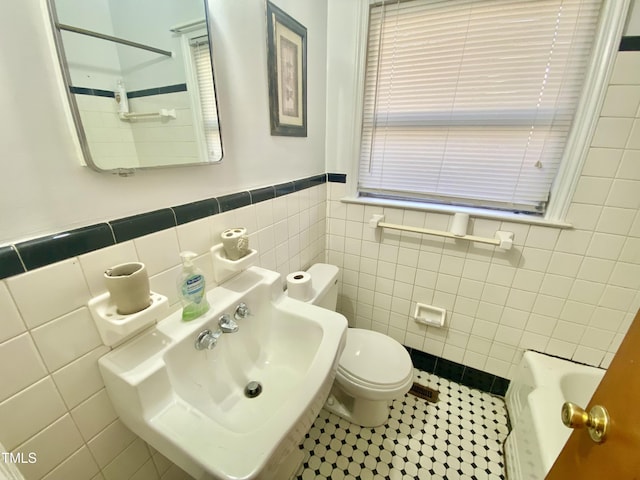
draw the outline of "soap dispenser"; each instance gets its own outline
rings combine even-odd
[[[205,279],[201,271],[193,264],[193,260],[197,255],[192,252],[186,251],[179,253],[183,263],[183,270],[177,281],[178,293],[183,303],[182,320],[187,321],[192,320],[202,315],[209,310],[210,306],[206,298]]]

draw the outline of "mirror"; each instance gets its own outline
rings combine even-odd
[[[125,175],[139,168],[215,163],[222,159],[222,149],[208,31],[206,0],[48,0],[53,29],[70,105],[87,165],[99,171],[111,171]]]

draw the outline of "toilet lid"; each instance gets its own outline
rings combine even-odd
[[[408,376],[412,374],[412,364],[409,354],[400,343],[388,336],[375,331],[353,328],[348,328],[346,344],[339,363],[338,371],[346,377],[359,383],[391,387],[405,382]]]

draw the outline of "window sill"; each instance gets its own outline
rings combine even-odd
[[[459,212],[468,213],[470,217],[491,219],[501,221],[544,226],[554,228],[566,229],[573,228],[571,224],[563,221],[547,219],[530,215],[513,213],[473,207],[468,207],[439,204],[428,204],[416,202],[391,199],[369,198],[354,196],[348,196],[340,199],[341,202],[345,203],[384,207],[407,209],[429,212],[448,214],[453,214]]]

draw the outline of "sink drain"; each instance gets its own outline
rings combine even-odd
[[[246,386],[244,390],[244,393],[246,397],[250,398],[254,398],[258,396],[262,391],[262,386],[259,382],[255,381],[250,381]]]

